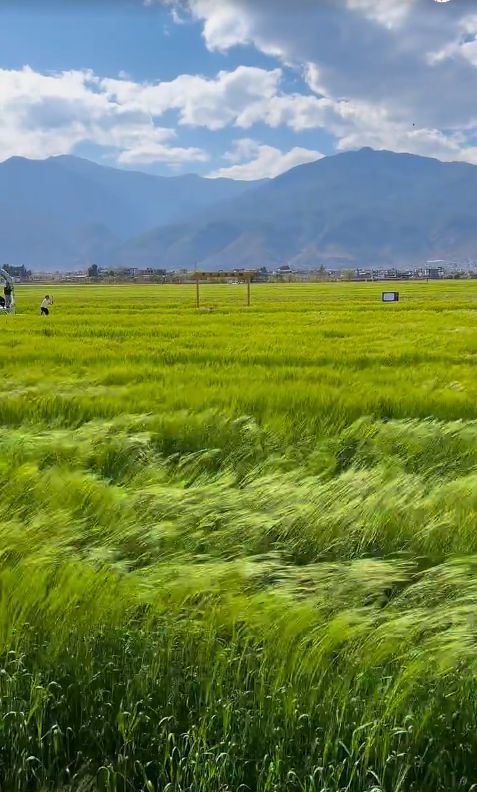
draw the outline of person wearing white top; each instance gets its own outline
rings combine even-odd
[[[40,312],[42,316],[48,316],[49,314],[49,306],[54,303],[52,299],[50,299],[49,295],[46,295],[42,302],[41,303],[40,308]]]

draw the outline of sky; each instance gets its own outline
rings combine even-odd
[[[0,161],[16,155],[35,159],[71,153],[108,165],[166,175],[186,173],[251,180],[278,175],[291,167],[342,151],[369,146],[477,164],[477,0],[241,0],[0,0]]]

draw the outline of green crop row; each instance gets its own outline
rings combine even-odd
[[[469,283],[401,284],[401,303],[382,305],[379,284],[252,285],[252,307],[245,308],[245,286],[203,286],[203,310],[194,309],[194,286],[49,286],[55,300],[50,317],[39,317],[40,287],[17,288],[18,315],[0,319],[0,790],[144,790],[152,792],[438,792],[477,790],[477,377],[477,285]]]

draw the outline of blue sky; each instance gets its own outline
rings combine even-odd
[[[159,0],[146,3],[139,0],[55,0],[0,0],[0,150],[3,159],[15,155],[39,158],[72,152],[106,164],[164,174],[195,172],[205,175],[252,179],[275,175],[293,166],[326,155],[365,145],[477,163],[477,114],[473,107],[477,81],[477,2],[462,0],[437,3],[432,0]]]

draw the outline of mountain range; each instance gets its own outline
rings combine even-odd
[[[371,265],[421,265],[428,259],[477,258],[477,167],[464,162],[448,163],[413,155],[366,149],[331,156],[293,169],[277,178],[254,183],[194,176],[162,177],[107,167],[68,155],[37,161],[14,157],[0,164],[0,262],[22,265],[35,270],[66,270],[89,265],[154,267],[169,269],[198,267],[205,270],[284,265],[305,269],[320,266],[341,268]]]
[[[84,267],[92,263],[105,266],[113,264],[124,242],[154,227],[182,221],[211,206],[238,196],[250,188],[250,183],[223,179],[205,179],[195,175],[188,175],[168,178],[107,167],[74,156],[60,156],[42,160],[30,160],[16,156],[0,164],[0,262],[21,265],[34,270],[65,270]]]

